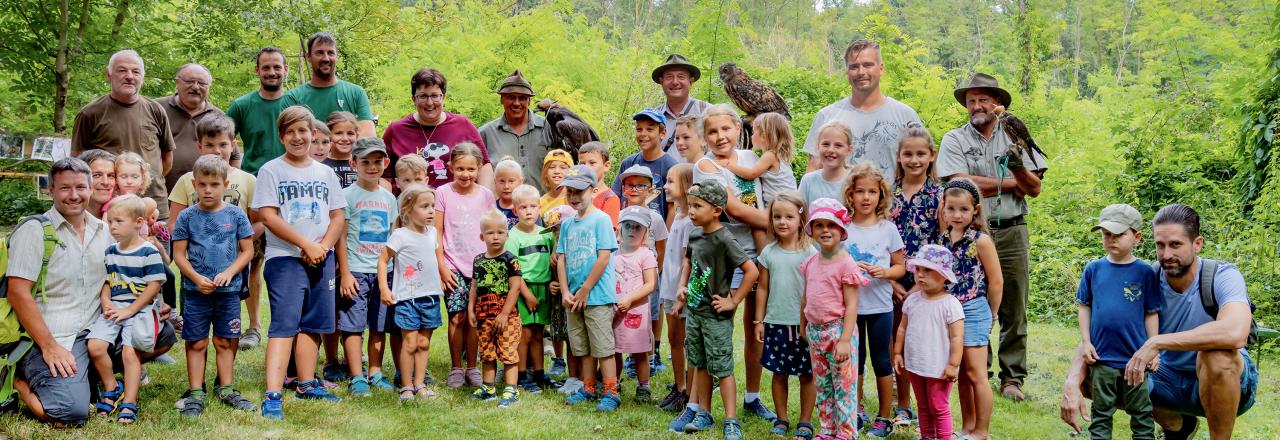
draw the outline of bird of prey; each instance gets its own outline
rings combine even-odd
[[[745,148],[750,148],[751,124],[757,115],[770,112],[778,113],[791,120],[787,105],[779,93],[774,89],[761,81],[752,79],[749,75],[734,63],[723,63],[719,69],[719,75],[726,93],[732,101],[745,115],[742,120],[744,133],[740,139],[740,144]]]
[[[550,99],[543,99],[537,103],[538,110],[545,113],[548,124],[551,128],[552,138],[552,148],[562,148],[569,152],[576,163],[578,150],[583,144],[592,141],[599,141],[600,137],[597,133],[585,120],[569,109]]]
[[[1047,156],[1037,145],[1031,136],[1025,123],[1011,113],[1007,111],[1004,106],[996,106],[993,110],[1004,132],[1014,144],[1010,148],[1020,157],[1024,157],[1029,154],[1033,164],[1039,166],[1038,162],[1034,153],[1037,153],[1043,156]]]

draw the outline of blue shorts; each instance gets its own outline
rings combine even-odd
[[[989,345],[993,321],[989,303],[986,297],[978,297],[962,303],[964,314],[964,329],[963,346],[968,347],[980,347]]]
[[[1149,374],[1150,397],[1153,406],[1182,414],[1203,417],[1205,413],[1201,401],[1196,371],[1180,371],[1162,365],[1158,370]],[[1237,415],[1241,415],[1248,411],[1256,401],[1259,377],[1258,369],[1246,352],[1242,354],[1244,365],[1240,380],[1240,397]]]
[[[438,328],[442,325],[440,296],[430,295],[397,302],[395,307],[394,316],[394,324],[399,328],[406,331],[423,330],[429,330]]]
[[[272,338],[282,338],[295,337],[298,333],[319,334],[334,334],[336,326],[335,307],[334,255],[330,251],[323,263],[317,266],[305,264],[300,257],[274,257],[264,263],[264,280],[267,288],[270,307],[270,320],[268,336]]]
[[[182,338],[187,341],[199,341],[208,338],[211,328],[214,336],[226,339],[238,339],[241,335],[241,313],[239,292],[217,292],[206,294],[196,291],[182,290],[182,297],[183,306],[181,314],[183,321],[183,327]]]
[[[356,282],[357,293],[354,298],[348,298],[340,294],[336,296],[337,328],[342,333],[362,333],[368,328],[372,318],[376,320],[378,311],[374,303],[381,304],[376,273],[365,273],[353,272],[352,274]]]

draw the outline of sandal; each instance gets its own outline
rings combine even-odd
[[[774,419],[773,425],[770,431],[774,436],[782,438],[786,438],[788,432],[790,428],[789,421],[780,418]]]
[[[809,422],[799,422],[796,426],[793,439],[796,440],[811,440],[814,438],[813,425]]]
[[[122,383],[118,382],[114,390],[111,391],[99,390],[99,401],[94,404],[100,416],[108,416],[116,410],[116,401],[122,396],[124,389]]]
[[[405,403],[414,400],[414,393],[415,389],[411,386],[405,386],[400,388],[399,401],[401,403]]]
[[[136,422],[139,409],[135,403],[124,402],[117,405],[120,411],[117,415],[117,423],[124,424],[131,424]],[[129,413],[123,412],[127,410],[130,411]]]
[[[430,400],[438,397],[438,394],[434,391],[426,387],[426,384],[416,387],[416,397],[422,399],[426,399]]]

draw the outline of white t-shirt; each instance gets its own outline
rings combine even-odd
[[[259,169],[251,208],[274,207],[279,208],[279,214],[292,228],[309,241],[318,242],[324,237],[330,223],[330,211],[342,211],[347,205],[337,176],[329,167],[311,159],[306,166],[297,167],[278,157],[269,161]],[[282,239],[268,229],[266,234],[265,259],[283,256],[300,257],[302,253],[298,247]]]
[[[675,300],[678,292],[680,275],[683,256],[689,241],[689,236],[695,228],[687,215],[674,220],[669,232],[665,249],[663,266],[660,271],[658,289],[661,300]]]
[[[891,264],[891,253],[902,250],[904,246],[896,226],[893,222],[883,219],[871,227],[862,227],[851,223],[846,227],[849,236],[843,243],[855,262],[865,263],[888,268]],[[876,279],[867,274],[868,284],[859,288],[858,315],[864,315],[891,312],[893,308],[892,299],[892,287],[889,280]]]
[[[434,227],[428,226],[422,234],[405,227],[397,228],[391,234],[385,247],[395,252],[394,274],[391,278],[393,294],[397,303],[403,301],[426,296],[441,296],[443,292],[436,252],[438,247],[437,234]]]
[[[949,294],[943,295],[939,300],[930,300],[921,292],[915,292],[908,296],[903,302],[903,313],[907,318],[904,351],[904,360],[908,371],[923,377],[940,378],[948,363],[950,355],[950,341],[947,325],[964,319],[963,307],[955,297]]]
[[[868,161],[877,165],[881,170],[888,182],[893,182],[895,177],[898,140],[903,130],[910,125],[921,126],[922,122],[916,111],[902,102],[886,96],[884,103],[874,110],[866,111],[854,107],[847,97],[819,110],[814,119],[804,145],[804,151],[811,156],[816,156],[819,132],[822,126],[833,120],[840,121],[849,127],[853,133],[852,152],[849,158],[850,165],[863,161]]]

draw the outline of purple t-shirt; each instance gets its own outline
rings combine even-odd
[[[492,192],[486,188],[474,183],[470,194],[462,195],[455,191],[453,183],[449,182],[438,188],[436,192],[436,208],[443,221],[443,246],[447,267],[457,271],[465,276],[472,274],[472,263],[476,256],[485,251],[485,247],[481,237],[481,216],[495,205],[496,201]]]
[[[436,126],[421,125],[412,113],[401,119],[392,122],[384,131],[383,140],[387,147],[391,163],[384,173],[384,177],[393,180],[395,166],[400,157],[413,154],[421,155],[428,162],[428,184],[433,188],[439,188],[443,185],[452,181],[449,164],[453,147],[462,142],[472,142],[478,146],[484,158],[483,163],[489,163],[488,152],[476,127],[463,115],[445,112],[446,118],[444,122]]]

